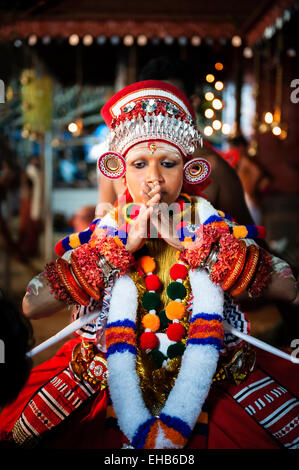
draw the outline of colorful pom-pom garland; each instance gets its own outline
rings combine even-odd
[[[143,308],[149,312],[144,315],[142,320],[142,324],[145,330],[140,337],[140,348],[145,351],[151,354],[157,367],[160,368],[165,360],[173,358],[182,355],[185,347],[182,341],[186,333],[185,327],[179,321],[183,319],[186,311],[185,306],[182,302],[186,296],[187,292],[183,282],[188,276],[188,268],[182,263],[176,263],[170,270],[170,276],[173,281],[167,286],[167,294],[171,301],[168,304],[165,309],[157,313],[157,309],[160,303],[160,298],[156,291],[160,289],[162,284],[158,276],[152,273],[156,270],[156,262],[151,256],[143,256],[139,261],[141,268],[146,275],[145,280],[145,284],[148,290],[142,297],[142,302]],[[166,328],[166,333],[169,340],[175,342],[167,348],[167,358],[159,349],[159,340],[156,334],[160,328]]]

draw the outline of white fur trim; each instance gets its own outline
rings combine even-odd
[[[136,313],[138,305],[138,292],[136,287],[133,281],[130,277],[126,275],[117,279],[112,290],[111,297],[110,308],[108,318],[109,323],[114,321],[128,319],[135,322],[136,317]]]
[[[135,356],[128,352],[116,353],[108,357],[107,361],[109,373],[108,378],[108,382],[110,394],[115,412],[117,416],[119,427],[130,440],[132,440],[137,429],[143,422],[149,419],[151,415],[145,406],[142,396],[141,390],[139,386],[139,379],[136,372],[136,360]]]
[[[189,277],[193,295],[193,314],[203,313],[202,312],[211,314],[216,313],[223,316],[223,311],[224,295],[223,291],[220,286],[216,286],[209,278],[208,274],[203,270],[189,270]]]

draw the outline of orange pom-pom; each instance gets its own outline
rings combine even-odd
[[[184,304],[181,303],[176,301],[171,301],[166,307],[165,312],[168,319],[172,320],[177,319],[179,320],[183,318],[185,313],[185,308]]]
[[[155,261],[152,257],[148,256],[143,256],[142,258],[141,256],[140,263],[141,267],[146,274],[154,271],[156,267],[156,265]]]
[[[142,320],[142,323],[145,329],[147,328],[151,330],[152,331],[156,331],[159,329],[160,325],[160,320],[158,316],[157,315],[148,313],[148,314],[145,315]]]

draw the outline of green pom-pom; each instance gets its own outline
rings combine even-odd
[[[156,310],[160,303],[160,298],[158,294],[154,292],[146,292],[143,297],[142,299],[142,303],[143,307],[149,311],[150,310],[154,309]]]
[[[169,346],[167,350],[167,356],[171,359],[183,355],[185,348],[184,344],[180,342],[179,342]]]
[[[166,315],[164,310],[161,310],[158,314],[158,315],[160,319],[160,328],[162,329],[167,328],[170,323],[172,323],[172,321],[168,319]]]
[[[163,363],[165,359],[167,359],[163,353],[157,349],[153,349],[150,353],[154,361],[157,368],[161,368]]]
[[[183,299],[186,295],[186,289],[184,285],[182,283],[178,282],[173,282],[169,284],[167,288],[167,294],[170,299],[174,300],[179,299]]]

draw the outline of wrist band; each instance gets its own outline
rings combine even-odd
[[[234,286],[229,292],[234,297],[240,294],[245,291],[253,277],[254,274],[257,267],[259,255],[259,248],[254,245],[250,245],[247,251],[247,255],[244,269],[241,275]]]
[[[78,266],[77,262],[75,258],[72,253],[70,260],[72,268],[75,276],[83,289],[89,296],[96,300],[100,300],[100,292],[98,287],[96,286],[94,287],[89,284],[84,275]]]
[[[231,270],[224,279],[223,283],[221,285],[222,289],[225,291],[231,288],[239,277],[244,267],[245,261],[246,259],[247,247],[245,242],[241,241],[240,243],[240,247],[237,255],[237,259],[235,261]]]
[[[68,292],[70,296],[74,299],[74,301],[81,305],[88,306],[90,302],[89,296],[82,290],[75,280],[70,271],[68,262],[62,258],[56,259],[56,267],[58,275],[63,285]]]
[[[55,295],[56,299],[71,305],[74,305],[75,301],[69,294],[68,292],[62,284],[59,276],[58,275],[55,262],[47,263],[43,274],[47,280],[50,288],[50,293]]]
[[[267,285],[273,271],[272,264],[272,260],[271,256],[267,252],[267,251],[260,247],[260,253],[257,270],[256,270],[253,281],[249,287],[248,292],[249,296],[253,298],[259,297]]]

